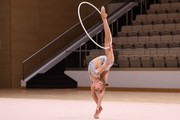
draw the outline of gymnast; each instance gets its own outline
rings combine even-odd
[[[101,9],[101,17],[103,22],[105,35],[104,42],[104,46],[106,47],[110,47],[107,49],[105,49],[105,55],[102,55],[95,58],[91,61],[90,62],[88,67],[88,71],[91,81],[91,93],[93,98],[97,105],[96,112],[95,110],[94,118],[97,119],[99,118],[99,114],[103,109],[101,105],[105,91],[105,90],[108,85],[107,81],[109,73],[110,67],[113,65],[114,61],[114,56],[113,51],[114,43],[112,44],[110,44],[111,38],[111,34],[109,26],[107,20],[107,15],[103,6]]]

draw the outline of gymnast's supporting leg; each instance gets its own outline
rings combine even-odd
[[[104,38],[105,42],[104,40],[105,44],[105,47],[109,47],[107,46],[111,47],[109,49],[105,49],[106,59],[103,65],[100,66],[97,70],[98,73],[96,74],[99,74],[101,80],[102,78],[105,84],[106,85],[110,67],[111,67],[113,62],[114,62],[114,56],[113,52],[112,47],[110,44],[111,34],[109,26],[107,20],[107,15],[105,11],[105,9],[103,6],[101,9],[101,15],[103,22],[105,34],[105,40]],[[96,111],[94,115],[94,118],[98,119],[99,117],[100,112],[102,109],[101,105],[104,95],[106,87],[105,85],[103,88],[103,89],[100,90],[97,98],[98,99],[97,102],[97,106]]]
[[[105,49],[105,55],[100,56],[95,58],[90,62],[88,67],[88,71],[91,81],[91,93],[93,98],[97,105],[94,116],[95,119],[98,119],[99,117],[100,112],[103,110],[101,104],[105,91],[107,85],[107,79],[109,72],[110,68],[112,65],[114,61],[114,56],[112,48],[113,48],[111,44],[112,43],[112,39],[110,29],[107,20],[107,15],[104,7],[102,7],[100,12],[104,27],[105,35],[104,41],[105,45],[105,47],[99,46],[97,43],[95,44],[104,49]],[[94,42],[85,29],[82,23],[79,12],[79,9],[82,3],[81,3],[78,8],[78,14],[80,21],[81,24],[84,30],[90,39]],[[95,8],[96,7],[87,2],[85,2],[85,3],[90,5]]]

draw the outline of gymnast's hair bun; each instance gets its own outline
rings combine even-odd
[[[105,83],[105,86],[108,87],[110,85],[107,83]]]

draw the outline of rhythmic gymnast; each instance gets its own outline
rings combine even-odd
[[[110,68],[113,65],[114,61],[114,57],[113,50],[114,44],[110,45],[111,35],[110,29],[107,20],[107,15],[103,6],[101,9],[101,17],[103,22],[105,35],[104,42],[105,47],[110,47],[107,49],[105,49],[105,55],[99,56],[93,59],[89,64],[88,71],[91,81],[91,93],[93,98],[97,105],[96,111],[94,115],[94,118],[97,119],[99,118],[99,113],[103,110],[101,104],[105,91],[105,90],[108,85],[107,81]],[[97,90],[97,95],[96,93]]]

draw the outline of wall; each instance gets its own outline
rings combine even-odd
[[[10,44],[11,46],[10,39],[10,0],[1,0],[0,3],[0,37],[1,41],[0,58],[0,88],[7,88],[11,87],[11,68],[10,70],[11,66],[11,62],[10,60],[11,56],[11,52],[10,51],[11,49]]]
[[[110,86],[108,87],[123,88],[155,88],[176,89],[180,89],[180,77],[179,70],[164,71],[162,70],[150,70],[152,71],[144,70],[146,71],[140,70],[125,71],[127,70],[120,71],[122,70],[116,71],[111,70],[109,74],[108,82]],[[87,71],[74,71],[68,70],[64,73],[78,82],[78,87],[89,87],[90,85],[90,80]]]
[[[32,54],[39,49],[40,49],[41,45],[40,30],[40,1],[38,0],[11,0],[11,66],[12,64],[11,68],[12,74],[11,72],[12,80],[12,88],[15,88],[20,86],[19,80],[22,76],[22,61],[30,55]]]
[[[117,11],[117,8],[121,7],[121,6],[125,4],[123,3],[110,3],[112,4],[108,4],[107,8],[108,14],[110,14],[114,12],[116,9]]]
[[[0,5],[0,38],[2,41],[2,48],[0,51],[0,87],[13,88],[20,88],[20,81],[22,78],[22,62],[31,55],[37,51],[51,41],[67,30],[78,22],[77,11],[78,4],[83,0],[64,1],[66,0],[1,0]],[[94,9],[89,6],[83,6],[82,8],[83,10],[81,14],[83,19],[87,15]],[[98,7],[109,0],[92,0],[91,3]],[[63,40],[59,46],[60,48],[66,45],[71,41]],[[33,61],[35,62],[31,64],[38,64],[38,61]]]

